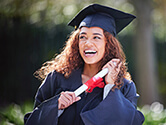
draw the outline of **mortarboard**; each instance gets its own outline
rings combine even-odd
[[[123,12],[119,10],[115,9],[105,6],[97,4],[91,4],[80,11],[68,24],[70,26],[76,27],[74,28],[77,29],[83,27],[81,26],[92,27],[99,27],[109,32],[114,36],[115,36],[123,29],[135,18],[137,18],[134,15]]]

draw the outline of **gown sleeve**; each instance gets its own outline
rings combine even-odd
[[[36,95],[35,99],[35,103],[34,110],[32,112],[28,113],[24,116],[24,121],[25,125],[57,125],[58,119],[58,101],[59,95],[57,94],[61,92],[57,90],[56,89],[55,91],[56,87],[54,83],[56,79],[56,77],[55,72],[53,72],[49,74],[43,82],[41,86],[39,88]],[[56,94],[55,92],[56,90]]]
[[[85,124],[86,125],[142,125],[144,121],[144,117],[142,113],[136,109],[137,103],[138,95],[136,92],[135,84],[132,82],[125,84],[122,89],[115,89],[114,91],[110,91],[104,100],[99,103],[96,107],[94,107],[95,103],[95,98],[99,98],[97,96],[88,103],[83,109],[81,113],[81,115],[82,119]]]

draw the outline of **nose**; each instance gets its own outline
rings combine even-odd
[[[85,45],[89,46],[93,45],[91,40],[89,39],[87,39],[85,43]]]

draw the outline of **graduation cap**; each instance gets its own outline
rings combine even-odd
[[[76,29],[83,27],[83,26],[88,27],[99,27],[109,32],[114,36],[120,32],[123,29],[135,18],[137,18],[134,15],[123,12],[119,10],[115,9],[105,6],[97,4],[91,4],[80,11],[68,24],[69,26],[73,26]]]

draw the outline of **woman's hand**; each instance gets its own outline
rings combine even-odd
[[[65,92],[61,92],[61,94],[58,100],[58,109],[62,109],[66,108],[75,102],[81,99],[81,97],[76,97],[74,92],[71,92],[67,91]]]
[[[113,59],[107,63],[103,68],[104,70],[104,68],[108,68],[108,73],[105,77],[105,80],[106,84],[114,84],[114,82],[115,82],[120,70],[120,68],[122,64],[122,62],[120,62],[120,59]]]

